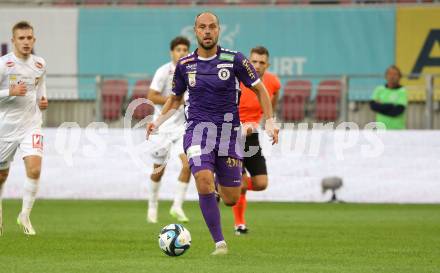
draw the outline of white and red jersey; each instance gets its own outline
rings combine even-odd
[[[163,65],[156,71],[151,83],[150,87],[151,89],[160,92],[161,96],[167,97],[172,94],[172,82],[176,65],[172,61]],[[184,127],[185,119],[183,107],[182,105],[173,116],[172,116],[165,122],[159,127],[159,133],[170,133],[174,132],[178,135],[183,135],[184,131]],[[155,109],[162,109],[161,104]],[[156,116],[158,116],[159,112]]]
[[[0,140],[5,141],[19,141],[31,130],[42,127],[42,114],[38,106],[38,101],[43,96],[47,98],[46,91],[45,77],[46,71],[46,64],[43,58],[31,55],[25,60],[17,58],[14,53],[10,53],[0,58]],[[25,96],[9,96],[9,89],[11,85],[15,85],[24,82],[27,88],[27,92]]]

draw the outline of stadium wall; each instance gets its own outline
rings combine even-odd
[[[360,75],[380,75],[389,64],[397,63],[405,74],[417,71],[424,73],[440,73],[440,68],[435,61],[440,52],[438,46],[440,35],[437,16],[440,12],[440,7],[413,7],[380,6],[376,7],[240,7],[212,8],[221,18],[222,33],[220,43],[225,47],[247,52],[251,47],[261,44],[266,45],[272,52],[272,65],[270,69],[285,80],[299,75],[339,75],[343,74]],[[47,59],[49,74],[126,74],[139,73],[152,75],[159,66],[169,60],[169,41],[178,34],[189,37],[194,46],[196,42],[192,31],[194,16],[206,8],[201,7],[183,8],[179,7],[153,8],[62,8],[1,8],[0,13],[0,41],[3,54],[10,49],[10,28],[16,21],[24,19],[31,21],[35,26],[38,40],[35,51]],[[94,78],[80,78],[78,83],[73,79],[50,79],[57,84],[57,98],[65,92],[68,99],[89,99],[94,97]],[[364,86],[373,86],[383,83],[381,78],[350,80],[350,90],[360,89]],[[362,101],[370,98],[371,92],[350,92],[350,99]],[[403,82],[408,85],[423,85],[424,78],[416,78]],[[420,62],[422,70],[415,69],[419,56],[424,56]]]
[[[247,53],[251,47],[262,44],[268,47],[272,54],[272,63],[271,70],[284,78],[307,74],[382,74],[384,67],[394,62],[395,7],[371,7],[359,8],[353,7],[307,8],[248,7],[250,8],[212,8],[221,18],[222,33],[220,42],[222,46]],[[35,52],[47,58],[49,74],[122,74],[139,73],[153,75],[156,69],[162,64],[169,61],[169,41],[178,34],[189,37],[194,47],[196,41],[192,30],[195,15],[205,9],[201,7],[188,8],[169,7],[165,8],[7,8],[0,10],[1,34],[0,42],[10,48],[10,27],[18,20],[25,19],[34,23],[38,40]],[[93,79],[79,78],[80,91],[74,96],[68,98],[94,98]],[[82,88],[88,85],[92,87]]]
[[[303,130],[284,129],[281,134],[281,144],[271,147],[267,138],[262,137],[263,148],[268,162],[270,185],[265,192],[249,192],[249,200],[273,201],[323,202],[330,199],[330,193],[322,194],[320,185],[322,177],[339,176],[344,179],[344,187],[338,191],[338,198],[348,202],[399,203],[440,203],[440,187],[438,171],[440,147],[440,131],[398,131],[374,132],[370,130]],[[144,130],[105,129],[94,123],[87,129],[45,129],[45,151],[39,198],[74,199],[147,199],[147,178],[152,170],[152,161],[148,153],[152,143],[144,141],[145,137]],[[17,156],[11,167],[11,173],[5,188],[5,198],[20,198],[25,174],[22,162]],[[164,199],[172,199],[180,166],[175,150],[173,152],[164,177],[160,196]],[[198,198],[192,181],[188,196],[192,200]]]
[[[272,61],[271,70],[284,79],[306,74],[325,75],[352,74],[382,74],[385,67],[394,62],[395,9],[391,7],[371,8],[294,8],[255,7],[251,8],[213,8],[219,16],[222,32],[219,43],[224,47],[248,53],[249,49],[257,45],[264,45],[270,49]],[[176,7],[163,9],[81,9],[79,15],[79,72],[86,74],[95,73],[114,74],[145,73],[152,75],[161,64],[169,61],[169,41],[177,35],[189,36],[194,49],[196,42],[193,32],[194,16],[205,8],[194,8],[184,9]],[[359,81],[363,84],[375,84],[383,83],[381,79]],[[84,97],[94,93],[85,91],[80,95]]]

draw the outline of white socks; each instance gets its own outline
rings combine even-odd
[[[183,181],[178,181],[177,189],[172,207],[181,209],[185,198],[189,183],[181,182]]]
[[[158,205],[158,194],[160,187],[161,183],[160,182],[156,182],[150,179],[150,183],[149,202],[149,209],[157,209]]]
[[[37,180],[26,177],[26,179],[24,185],[23,198],[22,209],[21,213],[25,215],[29,216],[31,212],[36,196],[38,189],[39,183],[39,179],[37,179]]]

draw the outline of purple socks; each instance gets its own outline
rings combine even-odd
[[[199,204],[205,221],[208,227],[214,242],[218,242],[224,240],[223,233],[222,235],[220,216],[220,211],[216,200],[215,193],[214,192],[207,194],[199,194]]]

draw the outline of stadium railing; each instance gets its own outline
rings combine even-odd
[[[384,83],[383,75],[303,75],[291,77],[281,77],[282,84],[277,111],[277,118],[280,122],[307,123],[311,125],[316,122],[323,123],[334,122],[335,126],[344,121],[355,122],[361,129],[370,122],[375,121],[375,114],[369,109],[369,102],[376,86]],[[141,74],[132,74],[130,75],[48,75],[47,84],[50,107],[45,113],[45,126],[52,127],[57,127],[64,122],[77,122],[80,127],[85,127],[94,122],[105,122],[110,127],[123,128],[128,105],[135,99],[147,97],[151,76]],[[440,129],[440,75],[420,75],[418,84],[406,84],[407,75],[401,80],[408,91],[407,129]],[[154,109],[146,103],[141,103],[132,114],[134,123],[153,113]]]

